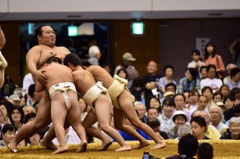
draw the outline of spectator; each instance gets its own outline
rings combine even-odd
[[[158,71],[158,67],[157,62],[153,61],[149,61],[147,67],[147,75],[144,76],[145,82],[146,83],[145,86],[145,96],[147,100],[150,96],[154,96],[158,97],[159,95],[158,84],[159,80],[162,76],[157,73]]]
[[[209,112],[211,116],[211,125],[212,125],[220,132],[224,129],[228,128],[229,127],[222,122],[224,117],[223,114],[222,109],[220,107],[216,106],[213,106],[209,108]]]
[[[214,157],[213,150],[213,146],[211,144],[207,143],[204,142],[204,143],[199,144],[197,154],[197,159],[212,159]]]
[[[122,68],[118,70],[116,74],[120,77],[125,79],[128,80],[128,74],[126,70]]]
[[[228,86],[225,84],[224,84],[220,87],[219,91],[222,93],[223,97],[223,101],[226,97],[227,99],[227,95],[228,96],[230,91]]]
[[[161,140],[162,138],[165,139],[169,139],[169,138],[166,132],[162,131],[160,131],[160,123],[158,119],[149,119],[147,123],[147,125],[148,125],[152,128],[154,132],[158,133],[158,134]]]
[[[207,78],[207,67],[206,66],[202,66],[200,69],[200,80],[199,78],[200,81],[206,78]]]
[[[236,87],[239,88],[240,88],[240,69],[238,68],[235,68],[231,69],[231,74],[230,72],[231,78],[231,80],[225,84],[229,87],[229,90],[231,90]]]
[[[213,101],[216,105],[217,102],[222,102],[223,100],[223,96],[221,92],[219,91],[221,90],[217,91],[214,93],[212,99],[213,97]]]
[[[24,113],[22,109],[22,107],[20,107],[14,106],[12,110],[10,112],[9,117],[11,124],[17,127],[17,129],[19,129],[23,126],[24,122]]]
[[[187,68],[185,72],[185,77],[180,79],[179,83],[178,92],[178,93],[189,92],[193,89],[201,90],[200,89],[200,83],[198,79],[197,78],[198,72],[196,68]]]
[[[240,117],[232,117],[229,122],[229,130],[228,128],[227,133],[226,133],[220,138],[223,139],[229,139],[240,140]]]
[[[88,60],[92,65],[99,66],[99,60],[101,56],[101,52],[98,46],[92,46],[90,47],[88,53],[89,51],[89,59]]]
[[[11,103],[17,106],[20,106],[20,97],[18,95],[15,94],[11,95],[8,99],[8,101],[13,102]]]
[[[206,122],[204,118],[200,116],[196,116],[192,118],[190,123],[191,123],[192,130],[193,136],[197,138],[199,140],[205,139],[209,139],[209,138],[205,136],[205,132],[207,131],[207,126]]]
[[[35,84],[33,84],[29,86],[28,93],[28,100],[27,105],[34,105],[32,106],[36,107],[36,103],[38,103],[40,101],[38,93],[35,91]]]
[[[210,106],[215,106],[213,105],[217,106],[216,105],[213,101],[212,96],[213,96],[213,92],[211,88],[212,87],[206,86],[202,88],[201,93],[202,95],[206,96],[208,100],[208,105],[207,103],[208,107],[207,105],[208,109]]]
[[[199,98],[199,94],[198,90],[194,89],[193,88],[190,92],[189,97],[190,103],[188,107],[187,108],[192,112],[196,110],[197,108],[197,103]]]
[[[157,98],[153,96],[152,98],[151,96],[147,103],[147,109],[151,107],[158,109],[158,112],[161,113],[162,107],[161,109],[161,104],[158,98]]]
[[[122,57],[122,61],[125,60],[129,61],[130,64],[135,70],[134,66],[131,65],[131,62],[136,61],[136,57],[135,59],[132,54],[128,52],[124,53]],[[121,67],[121,65],[118,65],[115,69],[114,74],[117,74],[117,72]]]
[[[3,120],[4,124],[6,124],[10,123],[9,116],[8,118],[11,109],[13,108],[13,104],[7,101],[1,101],[0,104],[0,109],[3,113]]]
[[[145,115],[147,111],[146,112],[146,107],[143,103],[139,102],[135,102],[135,104],[134,102],[135,108],[138,114],[139,118],[143,123],[147,123],[148,117]]]
[[[226,68],[228,76],[227,76],[223,79],[223,83],[226,84],[231,81],[231,71],[232,69],[237,67],[235,64],[231,63],[229,64],[228,64]]]
[[[195,154],[196,155],[198,147],[198,141],[194,136],[190,134],[185,134],[187,135],[182,136],[178,143],[178,155],[171,156],[166,158],[167,159],[194,159]]]
[[[29,143],[26,145],[31,146],[39,146],[40,145],[41,133],[42,132],[38,132],[36,133],[32,136],[29,138]]]
[[[229,51],[232,56],[233,62],[238,66],[236,67],[240,68],[240,55],[239,57],[240,51],[240,36],[236,38],[235,39],[232,43],[231,43],[229,47]]]
[[[206,96],[202,95],[198,98],[198,100],[197,109],[195,110],[204,111],[208,112],[208,107],[207,103],[208,105],[208,100]]]
[[[30,113],[36,113],[36,109],[31,105],[27,105],[23,107],[24,115],[25,116]]]
[[[148,116],[148,120],[155,119],[157,119],[159,117],[159,113],[158,109],[154,107],[150,107],[147,112]]]
[[[7,145],[11,142],[12,142],[16,134],[17,128],[13,125],[9,124],[5,124],[2,129],[2,133],[1,136],[2,140],[0,142],[0,147],[6,147],[6,145]]]
[[[213,93],[220,89],[220,87],[221,87],[223,83],[222,82],[219,78],[215,78],[216,72],[216,66],[210,64],[210,65],[207,66],[207,78],[206,78],[202,80],[201,79],[200,86],[202,90],[203,88],[203,87],[207,86],[211,87],[211,88],[213,91]]]

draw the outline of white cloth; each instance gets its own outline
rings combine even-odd
[[[226,76],[223,80],[223,83],[226,84],[230,82],[231,82],[231,77],[230,76]]]
[[[200,81],[200,85],[201,89],[206,86],[208,86],[212,88],[213,89],[213,93],[217,92],[215,91],[217,90],[214,90],[217,86],[219,90],[222,85],[223,84],[221,80],[216,78],[212,79],[208,78],[204,79]]]
[[[196,68],[195,61],[191,61],[193,62],[189,62],[187,68]],[[199,69],[203,66],[205,66],[205,63],[199,60],[198,62],[198,66],[200,67],[198,67]]]
[[[172,117],[168,118],[164,115],[164,113],[162,113],[162,115],[158,118],[160,122],[160,131],[163,131],[167,133],[172,129],[175,125],[172,119]]]
[[[28,93],[28,89],[30,85],[35,84],[35,82],[34,81],[31,73],[29,73],[25,75],[23,81],[23,87],[22,85],[23,91],[25,88],[26,92],[27,93]]]
[[[229,127],[225,124],[221,122],[219,122],[217,126],[215,126],[211,124],[213,126],[220,132],[222,132],[220,131]]]

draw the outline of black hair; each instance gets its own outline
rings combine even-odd
[[[2,129],[1,132],[1,138],[2,140],[2,135],[6,133],[8,131],[15,131],[16,132],[17,131],[17,127],[11,124],[5,124]]]
[[[0,103],[0,105],[2,105],[6,108],[7,112],[8,117],[9,115],[11,110],[14,106],[12,103],[6,100],[2,100]]]
[[[211,144],[207,143],[201,143],[198,148],[198,153],[197,151],[198,159],[212,159],[214,157],[213,152],[213,146]]]
[[[168,68],[172,69],[173,73],[174,71],[174,69],[172,65],[165,65],[163,69],[164,73],[166,73],[166,71]]]
[[[165,91],[167,87],[173,86],[175,91],[176,91],[177,87],[176,84],[175,84],[171,82],[171,83],[166,84],[165,87]]]
[[[9,119],[12,125],[14,125],[14,122],[12,118],[12,114],[14,110],[18,110],[19,111],[21,115],[21,119],[20,122],[23,123],[24,123],[24,113],[22,107],[16,106],[14,106],[11,110],[9,114]]]
[[[236,104],[233,109],[234,113],[240,113],[240,104]]]
[[[175,95],[173,99],[175,102],[175,98],[178,96],[182,96],[184,100],[184,103],[186,101],[186,97],[182,94],[179,93]]]
[[[41,36],[42,34],[42,27],[47,26],[45,25],[41,25],[35,29],[35,35],[37,36]]]
[[[187,68],[187,71],[188,69],[192,77],[193,81],[197,81],[196,80],[198,75],[198,70],[195,68]],[[197,82],[195,82],[195,83],[196,83]]]
[[[31,85],[30,85],[28,89],[28,93],[31,98],[33,98],[35,90],[35,86],[37,85],[33,84]]]
[[[68,63],[70,63],[74,66],[76,67],[77,66],[82,66],[82,61],[78,55],[73,53],[69,53],[71,54],[67,54],[64,59],[64,63],[63,61],[64,65],[68,66]]]
[[[210,64],[208,65],[207,66],[206,72],[207,71],[208,73],[210,69],[213,68],[214,68],[216,72],[216,66],[211,64]]]
[[[222,100],[223,98],[223,94],[219,91],[215,91],[217,92],[213,93],[213,95],[212,99],[214,99],[215,96],[220,95]]]
[[[235,76],[236,76],[236,74],[240,72],[240,69],[238,68],[232,68],[230,72],[231,78]]]
[[[202,70],[203,69],[207,68],[207,66],[201,66],[200,69],[200,73]]]
[[[49,64],[53,62],[55,62],[61,64],[62,64],[62,60],[60,58],[56,57],[51,57],[47,60],[47,64]]]
[[[210,90],[211,94],[213,94],[213,90],[210,88],[212,87],[206,86],[202,88],[201,93],[202,95],[207,89]]]
[[[119,75],[119,74],[122,70],[126,75],[126,79],[128,79],[128,71],[127,73],[126,69],[122,68],[118,70],[116,74]]]
[[[175,109],[175,105],[176,106],[174,101],[173,98],[168,97],[166,98],[165,98],[163,102],[162,107],[165,105],[169,106],[173,106]]]
[[[195,54],[199,56],[200,56],[200,51],[196,49],[192,51],[191,54],[191,55]]]
[[[201,127],[205,127],[205,132],[207,130],[207,126],[206,122],[204,118],[200,116],[194,116],[194,118],[193,116],[190,122],[190,123],[195,122]]]
[[[208,42],[205,47],[205,53],[204,60],[207,60],[209,56],[209,54],[207,50],[207,47],[212,46],[213,48],[212,57],[215,57],[216,53],[216,49],[215,45],[211,42]]]
[[[29,113],[25,116],[25,120],[24,123],[27,123],[31,118],[35,118],[36,117],[36,113]]]
[[[179,155],[195,156],[197,152],[198,146],[198,140],[191,134],[187,134],[183,136],[182,136],[179,141],[178,143]]]
[[[147,125],[148,125],[152,128],[160,126],[160,121],[157,119],[148,119],[147,121]]]

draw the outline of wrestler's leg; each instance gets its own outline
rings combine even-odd
[[[40,95],[41,99],[38,105],[38,110],[36,116],[36,117],[34,120],[27,123],[22,126],[21,129],[19,129],[17,134],[12,142],[8,144],[9,149],[13,151],[14,150],[16,149],[19,142],[27,138],[32,136],[34,134],[39,131],[43,128],[47,126],[51,121],[50,108],[50,99],[47,91],[43,91]]]
[[[101,129],[110,136],[118,142],[121,146],[121,148],[114,150],[117,151],[127,151],[131,150],[131,147],[127,144],[126,143],[122,137],[117,131],[116,129],[112,128],[109,124],[110,116],[111,106],[111,102],[110,98],[105,95],[101,94],[98,99],[96,99],[94,103],[95,105],[96,113],[98,121],[99,124]]]
[[[86,132],[84,128],[81,123],[80,117],[81,113],[78,101],[76,92],[72,91],[68,91],[68,95],[70,96],[71,102],[71,106],[69,110],[68,109],[67,118],[68,120],[75,131],[80,139],[81,139],[81,143],[80,148],[76,151],[79,152],[85,152],[87,147]]]
[[[91,126],[97,122],[96,112],[95,114],[92,110],[92,108],[88,113],[84,120],[83,120],[82,124],[86,130],[86,133],[99,139],[102,141],[102,144],[100,148],[98,148],[99,151],[103,151],[107,149],[112,143],[112,142],[106,135],[101,132],[98,128],[93,127]]]
[[[5,77],[5,71],[0,65],[0,87],[1,89],[4,83]]]
[[[1,89],[4,83],[5,75],[5,70],[8,64],[6,60],[2,54],[0,50],[0,87]]]
[[[135,150],[135,148],[139,149],[145,147],[149,145],[149,142],[144,138],[135,130],[130,126],[128,125],[123,124],[124,114],[122,110],[115,107],[114,107],[113,111],[114,117],[114,124],[115,128],[120,130],[130,135],[131,136],[136,138],[140,143],[137,147],[134,147]],[[132,112],[133,114],[137,112]]]
[[[67,109],[65,105],[65,101],[64,101],[62,92],[58,92],[54,94],[51,99],[51,113],[52,125],[54,128],[55,133],[57,138],[59,142],[59,146],[56,151],[55,151],[51,154],[55,154],[62,153],[68,151],[68,148],[65,139],[65,133],[64,124],[67,113]]]
[[[132,124],[134,127],[138,128],[146,133],[151,139],[155,141],[156,145],[150,148],[152,149],[156,149],[165,147],[166,145],[163,140],[160,140],[159,138],[153,130],[147,125],[139,120],[139,119],[134,108],[131,98],[130,93],[125,90],[120,94],[119,98],[118,96],[118,101],[122,111],[123,111],[125,115]]]

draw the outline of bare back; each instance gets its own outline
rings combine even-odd
[[[88,66],[90,67],[85,67],[86,70],[90,72],[96,81],[98,81],[102,82],[103,86],[107,88],[109,88],[112,83],[115,80],[112,77],[106,70],[99,66]]]
[[[80,67],[75,71],[73,72],[73,76],[75,85],[77,89],[80,93],[83,97],[84,95],[90,88],[96,84],[96,83],[92,75],[89,71],[84,70],[84,69]]]
[[[52,85],[57,84],[63,82],[74,82],[73,80],[72,71],[67,66],[53,62],[54,63],[52,63],[41,69],[43,74],[48,78],[46,88],[49,89]]]

